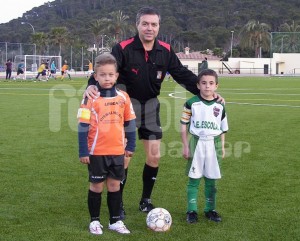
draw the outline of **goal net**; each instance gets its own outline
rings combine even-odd
[[[18,65],[23,62],[25,67],[24,68],[24,78],[27,79],[33,78],[37,75],[39,66],[43,63],[49,62],[49,70],[50,72],[50,67],[52,62],[54,61],[54,63],[57,69],[57,71],[59,71],[62,65],[62,63],[61,56],[56,56],[36,55],[16,55],[14,61],[15,72],[16,70],[17,72]]]

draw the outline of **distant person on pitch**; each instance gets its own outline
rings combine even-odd
[[[47,80],[46,71],[46,66],[44,62],[42,62],[38,69],[38,73],[36,77],[37,80]],[[39,78],[41,75],[42,77],[41,79]]]
[[[6,63],[6,80],[9,80],[11,78],[12,68],[12,64],[11,59],[8,59]]]
[[[66,74],[67,75],[68,75],[69,80],[71,80],[71,77],[69,73],[69,66],[66,60],[65,60],[63,65],[61,69],[61,80],[63,80]]]
[[[15,79],[19,79],[21,78],[20,75],[23,75],[23,76],[22,78],[25,79],[24,74],[25,68],[24,60],[20,60],[22,61],[18,64],[17,71],[17,77],[16,75]]]
[[[93,68],[93,64],[89,59],[88,67],[87,78],[91,77],[91,76],[94,72]]]
[[[51,77],[55,79],[56,79],[55,73],[56,75],[56,69],[57,69],[55,64],[54,59],[51,63],[50,68],[50,74],[49,79]]]
[[[208,64],[207,57],[205,57],[200,66],[200,72],[206,69],[208,69]]]

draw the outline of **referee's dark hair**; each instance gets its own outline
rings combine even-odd
[[[140,22],[140,20],[141,16],[146,15],[157,15],[159,19],[159,24],[161,21],[161,16],[159,12],[156,8],[152,7],[143,7],[137,12],[136,19],[136,24],[137,26]]]

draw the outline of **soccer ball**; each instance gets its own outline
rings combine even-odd
[[[170,229],[172,222],[172,218],[170,214],[166,209],[162,208],[153,208],[148,214],[146,220],[147,227],[156,232],[162,232],[167,231]]]

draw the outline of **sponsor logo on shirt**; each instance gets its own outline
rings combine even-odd
[[[138,69],[136,69],[132,68],[131,71],[137,75],[138,75]]]
[[[219,130],[219,128],[217,124],[217,123],[210,121],[193,121],[193,124],[195,128],[210,129],[215,130]]]
[[[119,100],[121,101],[115,101],[107,102],[106,101],[105,106],[109,106],[118,105],[122,108],[124,107],[125,103],[125,101],[123,100]]]

